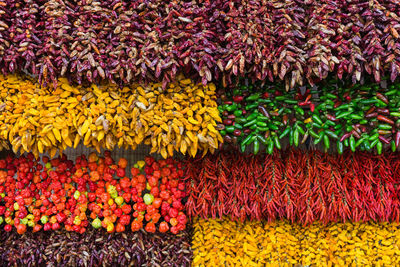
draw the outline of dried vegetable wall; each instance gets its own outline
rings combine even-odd
[[[400,174],[400,80],[400,5],[394,1],[379,0],[325,1],[278,0],[256,1],[129,1],[59,0],[41,1],[0,0],[0,265],[149,266],[309,266],[332,265],[399,266]]]

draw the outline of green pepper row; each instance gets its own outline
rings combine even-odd
[[[399,147],[400,139],[400,83],[383,86],[378,84],[350,85],[342,83],[338,84],[334,79],[313,88],[292,90],[286,93],[280,85],[266,85],[262,86],[250,85],[240,85],[231,92],[220,96],[220,104],[218,108],[222,116],[224,129],[220,131],[226,143],[238,145],[243,152],[251,145],[254,154],[258,154],[260,147],[265,146],[268,153],[272,154],[275,147],[280,149],[282,140],[288,138],[290,146],[297,146],[306,142],[321,143],[326,150],[335,144],[340,155],[347,146],[353,152],[358,149],[364,151],[375,151],[380,155],[385,148],[391,147],[393,152]]]

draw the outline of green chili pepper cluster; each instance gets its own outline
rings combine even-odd
[[[224,128],[221,132],[225,142],[237,145],[244,151],[251,145],[254,154],[258,154],[260,147],[265,146],[268,153],[272,154],[275,147],[280,149],[282,140],[288,138],[288,144],[296,146],[309,140],[315,144],[322,144],[326,150],[335,145],[340,155],[347,146],[353,152],[358,149],[364,151],[375,151],[380,155],[385,148],[390,146],[394,152],[399,146],[400,140],[400,83],[383,86],[376,84],[353,85],[339,84],[333,79],[312,89],[301,90],[301,88],[286,93],[281,85],[269,86],[241,85],[228,94],[221,96],[221,102],[218,108],[222,115]]]

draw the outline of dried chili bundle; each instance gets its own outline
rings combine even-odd
[[[293,222],[309,224],[315,221],[326,223],[338,221],[399,221],[400,186],[399,166],[400,154],[373,155],[366,153],[350,153],[334,156],[316,151],[287,150],[280,153],[275,152],[273,156],[264,154],[255,156],[238,153],[234,151],[222,151],[214,155],[208,155],[203,158],[188,160],[185,180],[190,183],[189,196],[186,205],[188,217],[200,216],[206,218],[220,218],[224,216],[228,216],[235,220],[288,219]]]
[[[190,232],[187,230],[178,235],[162,234],[148,234],[143,231],[122,233],[110,235],[98,230],[91,230],[81,235],[63,231],[49,232],[27,233],[22,236],[14,232],[0,231],[0,266],[20,265],[29,266],[113,266],[121,265],[130,266],[164,266],[168,265],[179,266],[190,266],[192,259],[192,252],[190,242]]]
[[[42,83],[56,83],[59,76],[66,76],[79,83],[96,82],[107,79],[120,83],[162,81],[164,85],[174,80],[177,74],[183,72],[186,76],[195,77],[205,83],[219,79],[226,86],[236,82],[238,77],[247,76],[253,80],[284,80],[287,89],[307,82],[312,84],[327,77],[331,73],[341,79],[351,79],[354,83],[371,74],[377,82],[386,76],[395,81],[400,72],[400,56],[399,41],[400,21],[398,4],[384,0],[358,0],[347,2],[336,0],[280,1],[276,0],[260,1],[224,0],[206,1],[101,1],[97,0],[83,1],[38,1],[4,0],[0,2],[0,70],[5,73],[21,70],[37,75]]]
[[[194,225],[194,235],[192,243],[194,266],[320,266],[340,266],[363,265],[371,266],[375,265],[396,266],[400,264],[399,236],[400,230],[397,223],[379,223],[375,222],[361,223],[331,223],[327,225],[317,223],[307,226],[282,220],[273,222],[257,221],[235,222],[228,219],[220,220],[207,220],[196,218]]]

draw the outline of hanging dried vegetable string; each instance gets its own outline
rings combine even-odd
[[[290,149],[279,153],[277,150],[273,156],[266,154],[252,155],[239,153],[235,151],[223,151],[201,158],[187,160],[185,180],[191,187],[186,205],[187,214],[191,217],[198,216],[205,218],[219,218],[227,216],[234,220],[266,220],[287,219],[293,222],[308,224],[318,221],[325,223],[337,221],[399,221],[400,181],[398,172],[400,155],[396,153],[380,155],[347,152],[342,155],[335,156],[315,151],[308,152]]]

